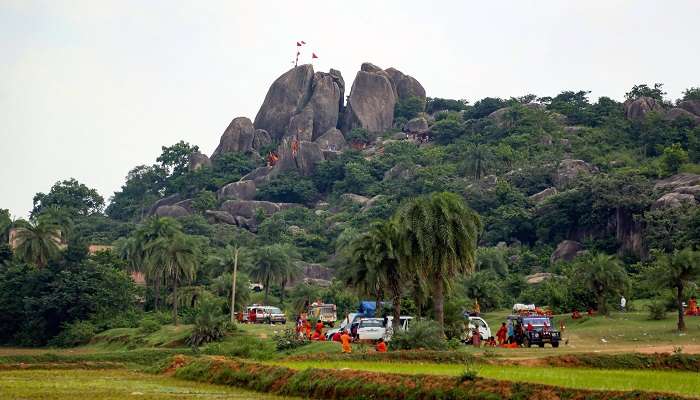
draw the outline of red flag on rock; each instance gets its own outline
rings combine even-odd
[[[316,59],[319,57],[314,53],[312,53],[312,59]]]

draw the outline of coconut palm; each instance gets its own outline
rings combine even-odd
[[[397,249],[400,262],[408,269],[420,274],[430,283],[435,317],[442,328],[444,324],[444,297],[457,277],[465,275],[474,270],[478,235],[482,228],[482,224],[478,215],[466,205],[462,198],[452,193],[442,192],[414,199],[400,208],[395,216],[396,224],[399,228],[399,238]]]
[[[375,252],[375,238],[370,232],[366,232],[354,238],[351,243],[346,247],[348,262],[340,272],[341,279],[349,286],[355,288],[359,295],[364,295],[371,296],[375,299],[377,316],[379,316],[381,309],[380,303],[383,298],[384,283],[376,265],[377,259]]]
[[[581,274],[581,278],[594,293],[596,300],[598,312],[606,316],[609,312],[607,305],[609,299],[615,296],[621,295],[625,288],[627,283],[627,275],[621,262],[616,257],[600,253],[581,259],[578,263],[578,269]]]
[[[682,250],[660,256],[657,263],[657,270],[655,274],[660,284],[676,290],[676,299],[678,314],[677,330],[681,332],[686,330],[683,305],[684,295],[684,290],[688,283],[699,278],[700,278],[700,251],[693,251],[690,247]]]
[[[45,220],[35,223],[26,223],[18,224],[14,238],[15,252],[21,260],[35,264],[39,268],[46,267],[48,263],[59,255],[61,248],[61,231],[58,226]]]
[[[298,256],[294,250],[288,246],[276,244],[261,247],[254,252],[255,264],[250,273],[251,277],[263,283],[264,287],[264,301],[267,305],[270,285],[273,283],[281,283],[285,278],[289,276],[289,272],[293,267],[293,258]]]
[[[199,251],[197,243],[190,236],[180,233],[167,237],[161,237],[149,243],[145,249],[147,253],[147,264],[153,268],[159,277],[162,277],[164,281],[172,286],[173,310],[173,319],[176,326],[178,325],[178,288],[182,283],[191,281],[194,277],[198,268],[198,261]]]

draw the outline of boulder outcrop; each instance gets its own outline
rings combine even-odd
[[[315,140],[315,141],[320,147],[323,151],[330,150],[338,151],[343,150],[347,147],[347,143],[341,131],[336,128],[332,128],[328,130]]]
[[[426,119],[422,117],[417,117],[408,121],[404,126],[403,131],[413,134],[423,134],[429,130],[428,123]]]
[[[258,129],[263,129],[267,131],[273,139],[280,139],[285,135],[291,117],[303,109],[311,95],[311,87],[314,75],[313,66],[308,64],[295,67],[285,73],[275,80],[268,91],[261,107],[256,116],[254,126]]]
[[[582,244],[576,241],[570,240],[564,240],[558,244],[555,250],[550,257],[550,263],[554,264],[559,261],[570,261],[574,259],[583,249]]]
[[[148,215],[152,215],[156,213],[156,211],[159,207],[164,206],[173,205],[183,200],[182,195],[175,193],[177,194],[170,195],[158,200],[149,208]]]
[[[230,213],[234,218],[238,217],[242,217],[250,219],[254,218],[258,209],[262,210],[263,213],[268,216],[280,211],[280,210],[289,208],[297,205],[296,204],[276,203],[266,201],[244,200],[229,200],[222,203],[221,210]]]
[[[574,183],[579,176],[593,173],[598,171],[596,167],[582,160],[568,159],[564,159],[559,164],[552,177],[552,181],[556,188],[560,189]]]
[[[649,112],[663,112],[663,106],[661,102],[655,99],[648,97],[641,97],[634,100],[628,100],[624,102],[625,116],[626,114],[627,119],[634,121],[642,121]]]
[[[337,126],[343,99],[344,83],[339,71],[333,70],[333,73],[315,72],[312,86],[312,94],[308,105],[313,111],[312,136],[309,141],[314,140],[332,128]]]
[[[294,140],[290,138],[286,138],[279,147],[278,151],[280,159],[271,172],[271,176],[287,171],[297,170],[303,176],[309,176],[313,174],[316,164],[324,160],[323,152],[318,143],[306,141],[298,141],[298,148],[295,153],[293,146]]]
[[[697,116],[700,116],[700,100],[685,100],[678,103],[678,107],[687,111]]]
[[[237,225],[236,219],[229,213],[225,211],[215,210],[205,210],[205,214],[212,222],[217,223],[223,223],[231,225]]]
[[[310,106],[306,106],[302,111],[292,116],[289,121],[284,137],[296,138],[297,140],[304,141],[311,141],[313,137],[314,121],[314,111]]]
[[[652,209],[669,208],[675,208],[680,207],[684,204],[689,204],[693,205],[697,203],[694,195],[684,193],[672,192],[664,195],[655,201],[653,205],[652,204]]]
[[[424,99],[426,98],[426,92],[424,88],[420,83],[420,82],[411,76],[405,74],[392,67],[385,70],[385,71],[389,76],[398,100],[403,100],[412,97],[418,97]]]
[[[695,186],[700,185],[700,174],[682,173],[681,174],[677,174],[665,179],[657,181],[654,186],[654,189],[666,191],[673,191],[680,187]]]
[[[664,119],[672,121],[681,118],[686,118],[692,121],[696,125],[700,124],[700,116],[694,114],[683,108],[675,107],[677,108],[672,108],[667,111],[664,115]]]
[[[212,163],[209,157],[197,151],[191,154],[188,161],[188,171],[196,171],[203,167],[211,167]]]
[[[161,217],[171,217],[175,218],[182,217],[190,215],[190,214],[184,207],[177,205],[164,205],[159,207],[155,211],[154,215]]]
[[[252,146],[254,150],[259,151],[264,147],[269,145],[272,143],[272,139],[270,135],[266,130],[262,129],[256,129],[254,133],[253,141]]]
[[[247,152],[252,150],[252,146],[255,133],[252,122],[247,117],[238,117],[233,119],[222,135],[218,146],[212,155],[212,159],[220,155],[229,152]]]
[[[369,63],[364,63],[358,72],[353,83],[344,116],[344,121],[342,127],[343,132],[348,132],[355,128],[363,128],[371,132],[383,132],[389,130],[392,126],[393,121],[394,107],[397,100],[389,75],[378,67]]]
[[[255,181],[251,180],[241,180],[243,181],[233,182],[228,184],[222,187],[221,188],[218,193],[218,197],[220,200],[225,199],[252,200],[255,198],[256,192],[256,185]]]
[[[541,203],[547,198],[558,193],[557,189],[553,187],[550,187],[543,190],[528,197],[529,200],[534,203],[537,204]]]
[[[340,199],[344,201],[360,205],[365,205],[369,200],[369,198],[361,195],[350,193],[345,193],[340,196]]]

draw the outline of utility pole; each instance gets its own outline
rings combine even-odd
[[[237,268],[239,251],[239,247],[236,245],[234,252],[234,267],[232,279],[232,283],[231,306],[231,312],[230,316],[231,320],[231,323],[235,323],[236,319],[235,318],[235,298],[236,290]]]

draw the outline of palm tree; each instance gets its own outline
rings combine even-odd
[[[154,297],[154,308],[158,311],[160,299],[163,267],[159,265],[154,265],[149,262],[149,246],[158,239],[165,238],[169,238],[182,233],[180,224],[175,219],[168,217],[153,217],[146,220],[125,243],[120,252],[127,261],[131,271],[137,271],[143,273],[146,281],[148,285],[153,285]]]
[[[456,277],[464,275],[474,270],[478,235],[483,227],[478,215],[466,205],[462,198],[452,193],[443,192],[417,198],[399,208],[396,215],[396,225],[400,227],[398,249],[399,260],[408,269],[421,274],[431,284],[435,317],[442,328],[444,325],[444,296]]]
[[[476,144],[468,147],[466,151],[466,158],[463,167],[466,173],[475,180],[480,180],[487,172],[490,168],[494,157],[492,153],[488,147],[480,144]]]
[[[198,268],[198,259],[199,251],[197,243],[191,237],[181,233],[168,237],[161,237],[151,242],[146,246],[147,256],[147,263],[155,268],[158,272],[158,276],[161,277],[172,285],[173,295],[173,319],[176,326],[178,325],[178,295],[177,290],[179,285],[183,282],[190,282],[194,277]]]
[[[607,300],[611,297],[617,295],[621,295],[624,290],[627,283],[627,275],[621,262],[616,257],[600,253],[590,256],[579,261],[578,266],[583,280],[586,284],[594,293],[596,300],[598,311],[604,315],[608,315],[609,311],[607,305]]]
[[[684,290],[688,283],[700,277],[700,251],[694,251],[688,247],[682,250],[660,256],[658,260],[656,275],[660,284],[672,288],[676,290],[676,299],[678,310],[678,315],[677,330],[681,332],[686,330],[683,305],[684,294]]]
[[[347,248],[348,254],[348,262],[340,272],[342,279],[347,285],[355,288],[360,295],[366,295],[374,297],[376,305],[375,310],[376,316],[379,316],[381,312],[381,301],[383,298],[384,283],[376,265],[378,257],[375,253],[376,238],[370,232],[366,232],[354,238]]]
[[[292,268],[292,257],[295,255],[293,250],[288,246],[277,244],[260,247],[255,253],[255,266],[250,274],[252,278],[264,283],[263,284],[265,289],[264,298],[264,303],[267,304],[270,285],[273,283],[279,283],[287,277],[290,269]]]
[[[35,223],[22,223],[16,229],[14,243],[16,247],[15,252],[20,259],[26,262],[30,262],[41,268],[46,267],[48,263],[59,255],[61,248],[61,231],[59,227],[45,220]]]

